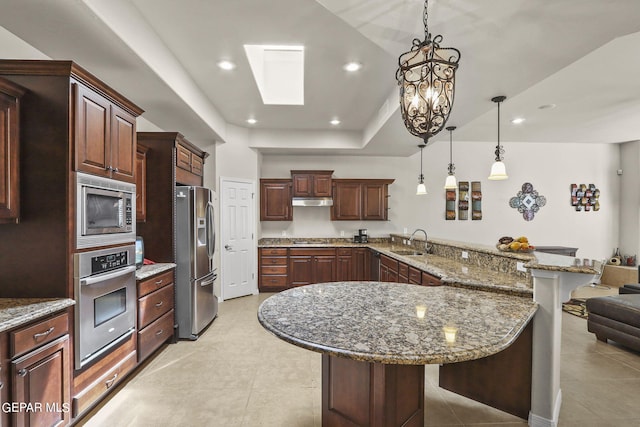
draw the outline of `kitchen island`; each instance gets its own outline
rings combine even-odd
[[[335,282],[311,285],[287,290],[265,300],[259,308],[258,319],[263,326],[280,338],[297,346],[323,353],[323,425],[341,425],[348,421],[358,425],[403,426],[424,426],[424,364],[463,362],[487,357],[508,349],[528,326],[538,308],[533,300],[495,293],[450,287],[428,287],[377,282]]]

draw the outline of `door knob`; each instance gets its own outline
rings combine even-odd
[[[226,250],[230,250],[233,248],[229,245],[225,245],[224,247]]]

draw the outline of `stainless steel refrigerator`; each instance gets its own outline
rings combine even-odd
[[[211,323],[217,315],[218,309],[218,302],[214,292],[214,283],[217,278],[217,270],[214,266],[215,238],[214,223],[213,193],[209,188],[190,186],[176,186],[176,290],[176,300],[175,304],[178,338],[196,340],[204,328]]]

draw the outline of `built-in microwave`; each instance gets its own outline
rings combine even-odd
[[[85,174],[77,172],[76,215],[76,245],[78,249],[125,243],[134,243],[136,238],[135,227],[135,201],[136,191],[135,184]]]

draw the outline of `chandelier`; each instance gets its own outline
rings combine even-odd
[[[428,30],[427,20],[428,16],[428,0],[424,1],[423,21],[425,34],[424,42],[417,38],[413,39],[411,50],[399,56],[399,67],[396,73],[396,78],[400,87],[400,99],[401,113],[405,126],[410,133],[423,139],[426,145],[429,138],[435,135],[443,129],[450,114],[454,100],[455,74],[460,58],[460,51],[454,48],[444,48],[439,46],[443,38],[441,34],[432,38]]]

